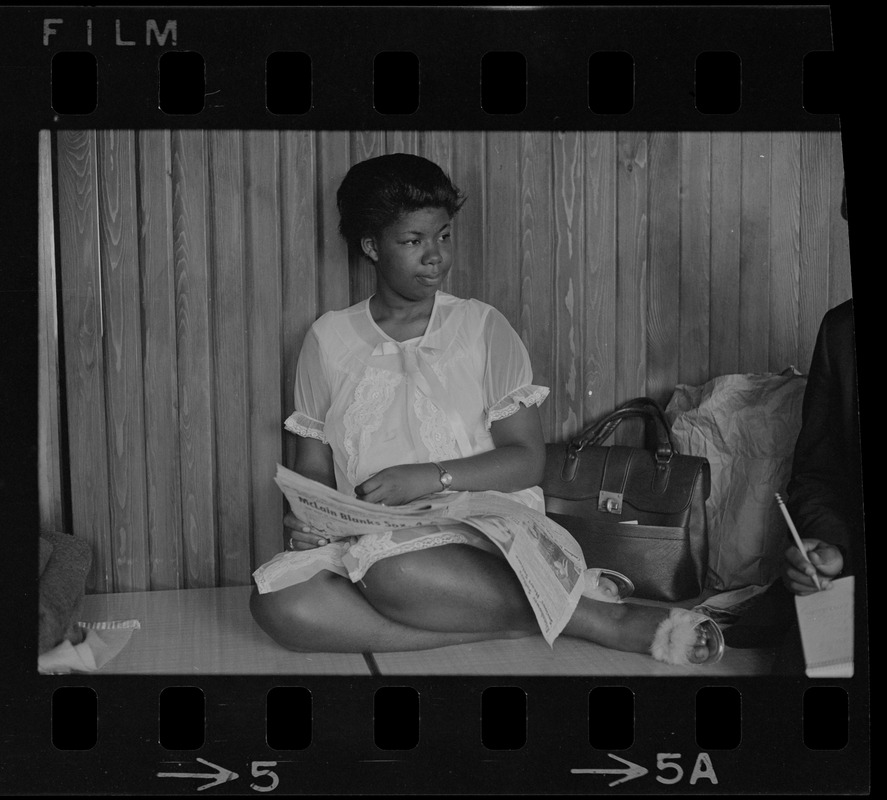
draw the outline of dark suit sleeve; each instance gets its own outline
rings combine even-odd
[[[814,350],[803,405],[802,427],[796,444],[791,478],[788,488],[788,507],[802,537],[819,539],[840,546],[845,552],[845,572],[849,571],[849,561],[862,536],[861,501],[861,477],[855,359],[853,340],[852,307],[847,304],[829,312],[821,325]]]

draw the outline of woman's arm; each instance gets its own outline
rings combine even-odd
[[[519,405],[518,412],[492,423],[491,432],[495,446],[493,450],[465,458],[445,461],[441,465],[454,477],[450,489],[464,491],[494,490],[504,492],[514,492],[539,484],[544,473],[545,461],[545,447],[538,407]],[[396,466],[382,470],[355,488],[357,495],[370,502],[400,505],[442,489],[439,470],[433,463]]]
[[[317,439],[301,436],[297,436],[296,456],[293,470],[299,474],[335,489],[336,485],[332,451],[331,447]]]

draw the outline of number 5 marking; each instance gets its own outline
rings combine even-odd
[[[667,778],[660,776],[656,776],[656,780],[663,784],[673,784],[677,783],[682,779],[684,772],[682,768],[679,764],[673,763],[669,760],[681,758],[681,754],[661,753],[657,753],[657,768],[660,772],[669,769],[674,770],[677,774],[671,778]]]
[[[270,792],[277,788],[279,784],[279,779],[276,773],[271,770],[265,768],[277,766],[277,761],[271,761],[265,762],[259,761],[255,761],[251,763],[251,774],[255,777],[269,776],[271,781],[270,785],[262,785],[255,783],[250,784],[252,789],[259,792]]]

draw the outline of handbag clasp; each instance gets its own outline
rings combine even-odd
[[[605,513],[618,514],[622,514],[623,493],[600,491],[599,498],[598,510]]]

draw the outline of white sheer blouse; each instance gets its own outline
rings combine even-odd
[[[462,458],[493,449],[491,424],[516,412],[520,405],[541,404],[550,389],[533,384],[529,356],[523,344],[504,316],[491,306],[474,299],[461,299],[438,291],[425,335],[401,343],[386,335],[373,320],[367,299],[345,310],[328,312],[315,322],[305,339],[298,363],[294,392],[295,410],[285,422],[286,429],[301,436],[315,438],[331,446],[338,490],[353,496],[354,487],[387,466]],[[542,511],[542,492],[536,487],[513,496]]]

